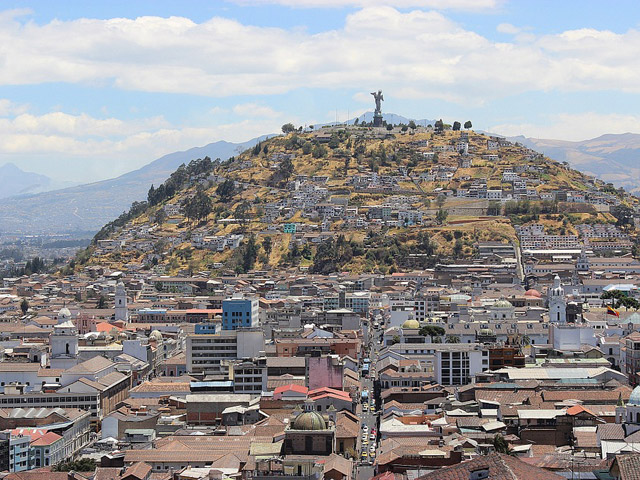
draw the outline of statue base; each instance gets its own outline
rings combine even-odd
[[[383,125],[383,118],[381,114],[374,114],[373,121],[373,126],[376,127],[382,127]]]

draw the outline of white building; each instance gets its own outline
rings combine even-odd
[[[58,324],[54,326],[54,330],[50,336],[50,343],[51,353],[50,364],[52,369],[68,369],[74,366],[78,363],[78,330],[71,320],[71,312],[64,306],[58,314]]]
[[[222,363],[225,361],[264,356],[264,334],[261,328],[249,328],[251,329],[222,330],[218,333],[198,333],[187,335],[186,356],[186,363],[187,371],[191,373],[205,372],[220,373],[223,369]]]
[[[119,281],[116,286],[115,299],[115,321],[121,320],[128,323],[129,318],[127,306],[127,296],[124,284],[122,281]]]
[[[560,278],[557,274],[554,279],[554,283],[553,288],[549,289],[548,295],[549,309],[549,318],[550,322],[562,325],[566,323],[566,303],[564,290],[560,282]]]

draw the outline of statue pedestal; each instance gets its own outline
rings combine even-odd
[[[376,127],[382,127],[383,125],[383,118],[381,114],[379,113],[375,114],[374,113],[373,122],[373,126]]]

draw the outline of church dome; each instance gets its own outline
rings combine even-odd
[[[640,385],[634,388],[631,394],[627,403],[631,405],[640,406]]]
[[[525,292],[525,297],[530,297],[541,298],[541,293],[535,289],[530,289]]]
[[[61,308],[58,313],[58,318],[61,319],[70,319],[72,315],[69,309],[65,306],[66,307]]]
[[[493,304],[492,308],[502,309],[506,309],[513,308],[513,306],[508,300],[504,299],[499,300]]]
[[[408,319],[402,324],[402,328],[405,329],[419,329],[420,325],[418,321],[414,319]]]
[[[305,430],[309,431],[326,430],[326,423],[322,415],[315,411],[310,411],[301,414],[296,417],[293,422],[292,428],[296,430]]]

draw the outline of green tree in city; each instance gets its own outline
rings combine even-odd
[[[434,337],[439,337],[445,334],[445,330],[443,327],[436,325],[425,325],[419,329],[419,334],[424,337],[430,337],[431,343],[435,343],[434,341]]]
[[[464,123],[464,128],[467,129],[467,130],[472,128],[472,122],[469,120]]]
[[[459,131],[461,128],[461,123],[458,121],[454,121],[452,128],[452,130],[457,131]]]
[[[446,222],[448,215],[448,211],[441,208],[437,211],[436,218],[436,222],[441,225]]]
[[[244,247],[243,255],[242,260],[242,266],[244,273],[248,272],[253,268],[257,259],[258,252],[258,248],[256,242],[254,234],[251,234],[248,239],[247,243]]]
[[[207,217],[211,212],[213,208],[211,198],[207,195],[202,186],[198,185],[195,194],[185,202],[184,207],[185,216],[191,220],[201,220]]]
[[[222,202],[228,202],[234,196],[235,192],[235,182],[231,179],[227,179],[217,186],[216,193]]]
[[[296,130],[295,126],[291,123],[287,123],[281,126],[283,134],[288,134],[293,132]]]
[[[26,315],[30,306],[28,300],[25,298],[24,297],[22,301],[20,304],[20,308],[22,312],[23,315]]]
[[[496,434],[493,439],[493,445],[496,452],[509,455],[513,455],[513,451],[507,442],[502,435]]]
[[[107,298],[103,295],[101,295],[98,300],[97,305],[97,309],[103,309],[107,308]]]
[[[263,239],[262,243],[262,247],[264,251],[266,256],[269,257],[272,250],[272,246],[273,246],[271,237],[268,236]]]

